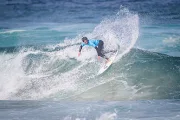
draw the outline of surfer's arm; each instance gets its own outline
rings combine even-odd
[[[101,52],[99,50],[97,46],[95,48],[97,52],[98,56],[100,56]]]
[[[80,56],[81,55],[81,51],[83,46],[81,44],[80,46],[78,56]]]
[[[80,44],[79,52],[81,52],[83,46],[81,45]]]
[[[97,52],[98,56],[98,60],[100,60],[100,54],[101,54],[97,47],[97,45],[95,48]]]

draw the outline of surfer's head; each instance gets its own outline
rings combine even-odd
[[[88,42],[88,38],[87,37],[83,37],[82,40],[86,45]]]

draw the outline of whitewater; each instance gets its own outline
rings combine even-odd
[[[0,80],[0,119],[5,120],[15,119],[30,120],[102,120],[180,120],[180,93],[180,26],[179,21],[180,17],[179,0],[158,1],[154,0],[148,1],[123,0],[99,1],[87,1],[71,0],[73,1],[41,0],[36,1],[32,0],[23,1],[19,0],[10,1],[4,0],[0,3]],[[93,39],[99,39],[104,41],[104,47],[105,51],[118,50],[119,52],[114,62],[109,69],[102,74],[98,75],[99,70],[105,60],[98,61],[96,50],[92,47],[85,46],[82,50],[81,56],[78,58],[78,51],[81,44],[81,38],[84,36]]]
[[[0,99],[9,99],[13,100],[20,99],[43,99],[51,97],[53,99],[65,99],[74,96],[78,95],[88,90],[98,86],[104,83],[114,80],[118,76],[112,76],[115,78],[99,78],[97,73],[100,68],[100,63],[96,59],[96,53],[94,49],[88,47],[83,49],[82,56],[77,58],[77,53],[79,46],[80,41],[82,36],[86,36],[90,39],[101,39],[104,41],[106,50],[110,50],[112,48],[118,49],[117,46],[120,46],[120,52],[116,59],[117,63],[123,55],[129,52],[134,45],[138,37],[139,31],[139,19],[137,14],[133,14],[129,12],[125,7],[115,15],[107,18],[97,25],[92,32],[86,33],[82,33],[71,39],[66,39],[60,43],[55,45],[47,45],[42,49],[35,49],[32,47],[27,48],[23,46],[18,52],[12,53],[1,53],[1,70],[2,68],[1,75],[2,80],[1,87]],[[21,32],[29,32],[26,30],[15,30],[13,31],[7,31],[2,34],[11,34],[14,32],[18,33]]]

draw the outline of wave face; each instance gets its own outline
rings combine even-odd
[[[88,100],[123,100],[146,99],[178,99],[180,98],[179,94],[180,88],[179,89],[180,67],[179,68],[180,61],[180,57],[173,57],[158,53],[154,53],[138,49],[133,49],[118,61],[111,66],[105,73],[100,76],[96,76],[100,66],[100,63],[94,60],[94,58],[84,58],[80,60],[77,60],[69,55],[67,52],[74,49],[74,47],[68,47],[63,50],[51,52],[45,52],[36,50],[32,51],[18,53],[14,55],[8,54],[1,54],[1,73],[0,71],[1,79],[1,90],[0,99],[49,99]]]
[[[0,3],[1,14],[0,23],[0,100],[53,100],[130,100],[153,99],[180,99],[179,94],[180,90],[179,86],[180,70],[180,58],[179,49],[180,45],[179,38],[180,34],[179,17],[179,0],[173,0],[163,1],[136,1],[132,0],[122,1],[117,0],[97,2],[99,1],[88,1],[82,2],[78,0],[66,1],[47,0],[7,1],[5,0]],[[97,74],[102,64],[103,60],[97,62],[97,53],[92,47],[84,47],[81,56],[77,57],[81,36],[86,36],[90,39],[103,39],[106,51],[119,49],[119,53],[113,65],[103,74],[99,76]]]
[[[150,52],[138,49],[132,49],[129,53],[124,56],[121,60],[113,64],[111,68],[103,75],[102,76],[98,76],[99,79],[103,79],[103,82],[99,83],[100,84],[96,86],[73,98],[76,99],[80,99],[78,98],[87,99],[91,99],[95,100],[97,99],[101,100],[102,98],[105,100],[132,100],[137,99],[135,100],[144,99],[178,99],[180,98],[179,93],[180,89],[179,85],[180,71],[180,57],[173,57],[162,54]]]

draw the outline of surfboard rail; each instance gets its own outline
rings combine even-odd
[[[118,53],[118,49],[109,59],[110,59],[107,63],[103,64],[103,65],[100,69],[98,73],[98,75],[99,75],[105,72],[111,65],[115,59]]]

